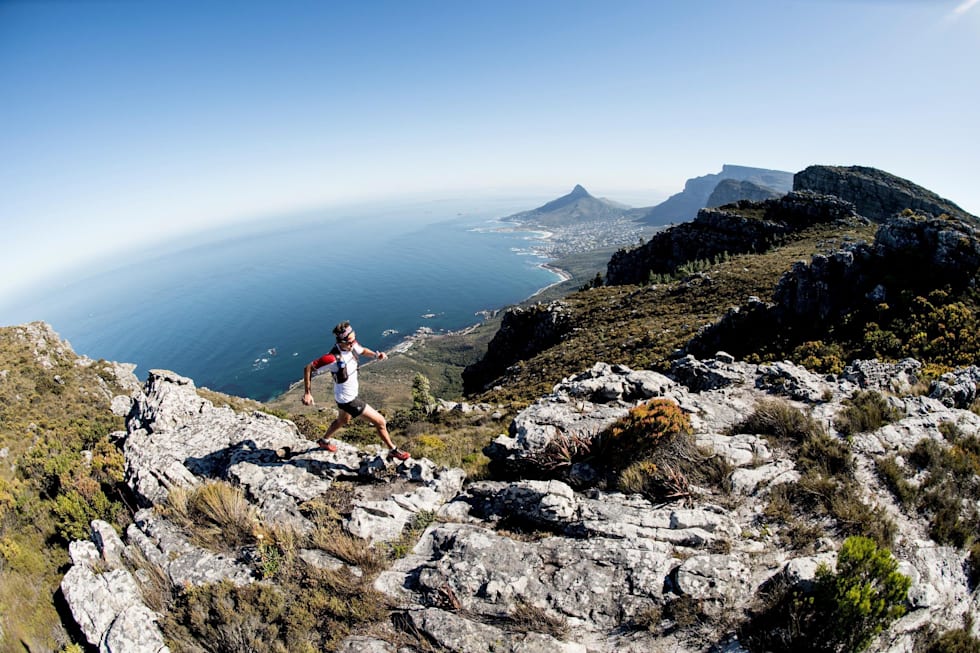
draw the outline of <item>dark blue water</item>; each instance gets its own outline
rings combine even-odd
[[[500,231],[492,219],[508,213],[474,212],[462,218],[449,208],[433,211],[404,210],[284,224],[266,223],[239,235],[231,229],[218,240],[213,234],[198,245],[161,254],[161,248],[132,257],[132,262],[35,297],[30,303],[7,312],[19,322],[45,320],[79,353],[94,358],[136,363],[140,379],[149,369],[162,368],[193,378],[198,385],[263,401],[275,397],[301,378],[303,365],[332,347],[331,327],[344,319],[352,321],[362,344],[374,349],[389,349],[423,326],[438,331],[459,329],[480,321],[479,312],[514,304],[557,280],[554,274],[539,267],[542,260],[528,253],[534,234]]]

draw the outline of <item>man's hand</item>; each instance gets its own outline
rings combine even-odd
[[[304,405],[310,406],[314,405],[314,400],[312,395],[310,392],[306,392],[301,400]]]
[[[382,360],[388,357],[387,356],[384,352],[383,352],[377,352],[377,360]]]

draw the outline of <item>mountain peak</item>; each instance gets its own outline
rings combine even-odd
[[[582,185],[576,184],[571,192],[547,203],[533,210],[538,213],[548,213],[576,203],[583,200],[595,200]]]

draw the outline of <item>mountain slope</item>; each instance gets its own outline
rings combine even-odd
[[[507,216],[503,220],[545,227],[568,227],[586,223],[609,220],[622,217],[629,207],[605,199],[592,197],[582,185],[576,185],[572,191],[535,209]]]
[[[731,179],[724,179],[714,188],[705,205],[706,208],[723,206],[743,200],[760,201],[777,197],[785,193],[785,191],[781,191],[761,185],[751,181]]]
[[[781,171],[724,164],[721,172],[687,180],[683,191],[671,196],[663,202],[651,208],[631,210],[631,215],[642,222],[651,225],[666,225],[692,220],[697,214],[698,210],[705,208],[712,193],[721,181],[726,180],[748,181],[760,186],[771,189],[778,194],[785,193],[792,189],[792,173]]]

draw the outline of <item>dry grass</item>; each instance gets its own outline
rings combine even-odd
[[[193,542],[205,548],[218,551],[231,551],[240,546],[254,543],[258,524],[258,511],[247,499],[241,489],[222,481],[211,481],[191,489],[179,488],[171,490],[165,502],[156,509],[183,528]]]
[[[523,601],[518,601],[506,622],[509,628],[517,632],[530,633],[544,633],[562,641],[568,635],[569,627],[565,619],[558,616],[552,616],[542,609]]]
[[[360,538],[350,535],[338,525],[325,525],[315,529],[311,537],[312,544],[323,551],[344,562],[362,569],[365,573],[374,574],[386,566],[386,559],[377,551],[370,547],[366,541]]]

